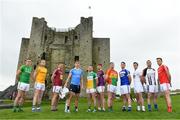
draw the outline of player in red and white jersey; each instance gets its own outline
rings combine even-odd
[[[158,77],[160,85],[160,89],[162,93],[163,92],[164,94],[167,106],[167,110],[168,112],[172,112],[172,107],[170,95],[171,78],[171,75],[167,66],[162,64],[163,62],[162,58],[158,58],[156,59],[157,61],[158,66],[159,64],[158,73]]]

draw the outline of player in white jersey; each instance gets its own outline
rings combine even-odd
[[[158,110],[157,99],[158,87],[155,74],[156,72],[154,68],[153,70],[152,66],[151,68],[152,64],[150,60],[147,60],[146,65],[147,63],[147,68],[144,69],[143,72],[142,76],[144,81],[146,85],[146,91],[148,95],[147,95],[148,111],[152,111],[151,104],[151,97],[153,97],[154,109],[157,110]]]
[[[144,100],[142,94],[143,91],[144,93],[142,82],[142,73],[143,72],[139,71],[138,67],[138,63],[136,62],[133,63],[134,71],[133,75],[134,87],[134,92],[136,96],[137,102],[137,111],[141,111],[141,107],[142,109],[142,111],[145,112]]]

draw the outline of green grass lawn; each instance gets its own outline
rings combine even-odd
[[[42,112],[34,112],[36,113],[31,112],[31,102],[26,102],[24,108],[24,112],[18,113],[13,113],[11,109],[4,109],[0,110],[0,119],[180,119],[180,95],[175,95],[177,96],[172,96],[173,112],[171,113],[167,113],[165,102],[164,98],[160,97],[159,96],[158,103],[159,107],[159,111],[145,112],[137,112],[136,109],[136,105],[137,104],[133,103],[133,111],[131,112],[123,112],[121,111],[122,101],[120,100],[116,100],[114,104],[114,112],[104,112],[88,113],[86,112],[87,108],[87,103],[86,99],[82,98],[80,99],[79,108],[79,112],[75,113],[74,111],[73,113],[74,107],[72,102],[71,107],[71,113],[64,113],[64,103],[63,101],[59,103],[58,110],[57,112],[51,112],[50,109],[50,102],[43,102],[42,107]]]

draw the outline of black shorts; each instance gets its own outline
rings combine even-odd
[[[80,85],[76,85],[70,84],[70,91],[76,93],[80,93]]]

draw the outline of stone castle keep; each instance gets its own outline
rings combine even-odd
[[[73,28],[64,29],[60,29],[52,28],[47,25],[47,23],[44,18],[41,18],[33,17],[31,31],[30,38],[22,38],[18,64],[18,67],[23,64],[25,59],[28,57],[32,59],[34,68],[36,67],[38,62],[41,59],[45,59],[47,62],[46,68],[48,69],[47,84],[51,81],[49,78],[55,68],[56,68],[57,64],[61,62],[65,64],[65,73],[69,74],[68,73],[68,72],[72,67],[73,69],[74,62],[75,60],[79,60],[81,65],[81,68],[85,71],[88,65],[93,65],[96,72],[96,67],[99,63],[103,64],[103,69],[106,70],[110,61],[110,39],[108,38],[97,38],[93,37],[93,18],[91,17],[86,18],[82,17],[81,16],[80,24]]]

